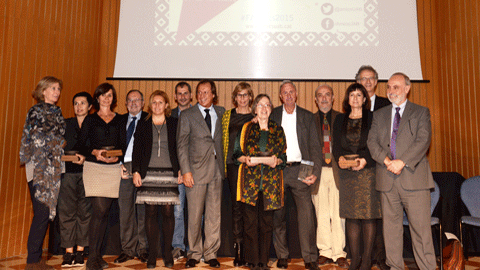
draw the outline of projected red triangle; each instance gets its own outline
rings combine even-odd
[[[231,0],[227,1],[223,0],[188,0],[183,2],[182,7],[178,29],[177,33],[175,38],[178,43],[180,42],[191,33],[195,31],[220,13],[236,2],[238,0]]]

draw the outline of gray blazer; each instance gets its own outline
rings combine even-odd
[[[387,192],[391,190],[394,181],[399,181],[404,189],[411,190],[429,189],[434,188],[433,178],[427,157],[427,153],[431,140],[431,126],[430,113],[428,108],[412,103],[408,100],[400,122],[396,144],[396,153],[397,159],[402,160],[406,165],[399,176],[387,171],[384,161],[385,157],[391,158],[390,150],[392,105],[389,105],[375,112],[371,129],[369,134],[367,143],[372,157],[377,163],[376,168],[376,189],[380,191]]]
[[[222,106],[213,106],[218,118],[215,125],[215,133],[213,139],[197,104],[183,111],[180,115],[177,132],[177,150],[179,163],[182,175],[191,171],[194,180],[196,184],[206,184],[214,180],[216,164],[217,165],[223,180],[225,176],[222,140],[222,133],[221,120],[225,110]]]
[[[300,150],[302,155],[302,159],[312,161],[314,162],[314,168],[313,173],[317,178],[316,182],[320,180],[322,165],[322,148],[320,145],[318,137],[317,125],[316,125],[313,114],[309,111],[300,107],[297,104],[296,108],[297,118],[297,123],[296,127]],[[283,105],[274,108],[270,117],[273,120],[280,126],[282,122]],[[288,142],[287,147],[288,149]]]

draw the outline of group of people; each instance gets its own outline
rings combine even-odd
[[[83,91],[73,97],[75,117],[65,120],[57,103],[62,87],[62,81],[53,77],[44,77],[32,94],[38,102],[28,113],[24,128],[20,152],[21,162],[25,164],[34,213],[28,241],[27,269],[49,269],[41,257],[43,240],[49,219],[53,219],[58,211],[62,247],[66,250],[62,266],[84,265],[84,247],[90,246],[86,268],[97,270],[109,267],[100,254],[107,225],[108,212],[114,200],[118,199],[122,253],[114,262],[121,263],[137,257],[150,268],[155,268],[161,244],[165,267],[173,267],[175,258],[187,257],[185,268],[195,267],[202,259],[211,267],[221,267],[216,255],[220,245],[222,186],[225,180],[232,197],[232,230],[235,254],[234,266],[246,266],[252,269],[268,269],[270,246],[273,241],[277,259],[276,268],[288,268],[289,251],[287,241],[285,194],[291,194],[297,209],[299,244],[306,269],[319,269],[319,265],[334,263],[343,268],[369,270],[374,263],[381,269],[403,269],[403,211],[407,213],[412,234],[415,258],[420,269],[435,269],[436,263],[430,228],[430,190],[434,184],[426,155],[431,139],[430,113],[428,109],[407,100],[411,85],[408,76],[402,73],[393,73],[387,84],[387,99],[374,95],[379,76],[372,66],[362,66],[356,76],[356,81],[347,88],[342,103],[343,113],[333,110],[334,90],[328,85],[320,85],[315,92],[315,100],[319,110],[314,114],[296,104],[298,92],[294,83],[288,80],[281,82],[279,95],[283,105],[274,108],[269,96],[265,94],[254,95],[251,86],[245,82],[239,83],[232,92],[233,109],[227,110],[217,105],[218,97],[215,82],[207,79],[199,82],[195,91],[197,104],[191,106],[192,90],[187,82],[179,82],[175,88],[176,108],[172,110],[169,96],[163,91],[154,91],[148,99],[147,112],[142,111],[146,103],[140,90],[130,90],[126,98],[127,115],[120,115],[114,112],[117,101],[116,91],[110,83],[103,83],[96,88],[93,97]],[[159,211],[162,219],[162,244],[160,240]],[[348,239],[349,263],[345,251],[346,235]],[[62,162],[63,155],[73,157],[71,162]],[[92,105],[96,113],[88,114]],[[188,247],[184,244],[187,230]],[[188,218],[185,231],[185,210]]]

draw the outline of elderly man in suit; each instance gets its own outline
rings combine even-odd
[[[388,99],[377,95],[375,93],[378,81],[378,73],[372,66],[368,65],[362,65],[359,69],[356,75],[356,81],[364,86],[370,98],[371,110],[372,112],[389,105],[392,103]],[[382,270],[388,270],[389,268],[386,264],[386,257],[384,240],[383,235],[383,226],[382,219],[377,219],[376,226],[376,230],[375,241],[372,254],[372,263],[378,266]]]
[[[377,162],[376,169],[376,189],[381,192],[381,197],[384,235],[387,259],[387,265],[394,269],[404,269],[403,252],[403,214],[404,208],[408,218],[416,263],[420,269],[436,269],[436,261],[431,233],[430,218],[430,189],[434,188],[433,178],[427,157],[427,153],[431,140],[431,126],[429,109],[408,101],[407,96],[411,87],[409,77],[402,73],[395,73],[390,78],[387,85],[387,95],[392,104],[375,112],[372,125],[368,139],[368,146],[373,159]]]
[[[311,187],[320,176],[322,167],[321,152],[321,147],[319,142],[317,130],[312,113],[296,105],[297,95],[297,90],[293,82],[287,80],[282,82],[280,89],[280,95],[283,105],[275,108],[272,113],[270,118],[282,126],[285,132],[287,143],[287,166],[284,170],[284,185],[285,189],[289,188],[293,196],[297,210],[300,246],[306,269],[318,269],[317,258],[318,260],[318,254],[315,241],[315,215],[311,195]],[[278,260],[277,267],[286,269],[288,266],[288,258],[289,254],[286,237],[285,207],[274,212],[274,236],[273,240]],[[314,161],[313,174],[301,181],[297,179],[300,168],[300,164],[301,160]]]
[[[378,74],[376,70],[372,66],[368,65],[362,65],[359,69],[356,75],[356,81],[361,84],[365,87],[370,98],[370,102],[371,106],[370,110],[375,111],[385,106],[390,105],[390,101],[386,98],[378,96],[375,93],[378,81]]]
[[[186,187],[186,195],[188,203],[188,240],[190,248],[185,268],[195,267],[203,256],[206,262],[212,267],[220,267],[217,257],[217,252],[220,246],[221,200],[222,180],[225,176],[224,172],[221,119],[225,111],[223,107],[213,105],[217,100],[215,83],[210,80],[201,80],[196,89],[197,104],[188,109],[183,111],[180,115],[177,133],[177,152],[184,183]],[[202,227],[202,215],[204,215],[205,243],[203,243],[201,231]]]
[[[340,218],[339,209],[339,189],[338,166],[332,156],[332,151],[331,147],[333,138],[331,135],[331,128],[335,119],[339,112],[332,109],[334,98],[333,89],[328,85],[324,84],[319,86],[315,92],[315,100],[319,111],[313,115],[318,131],[319,142],[323,149],[322,154],[323,167],[320,181],[316,181],[312,188],[312,200],[315,208],[317,221],[316,242],[320,254],[318,261],[319,265],[335,262],[340,268],[348,268],[349,264],[346,258],[345,245],[345,220]]]
[[[118,202],[119,207],[120,235],[122,250],[120,256],[115,259],[113,263],[122,263],[132,259],[137,255],[142,262],[146,262],[148,257],[147,252],[147,243],[144,225],[145,210],[144,205],[136,207],[135,202],[136,189],[133,184],[131,171],[132,165],[132,158],[133,146],[135,138],[134,135],[136,127],[139,121],[144,119],[148,114],[143,111],[145,103],[143,93],[136,89],[132,89],[127,93],[126,100],[126,105],[128,113],[124,115],[122,120],[127,134],[126,141],[127,148],[124,156],[123,171],[126,178],[121,180]]]

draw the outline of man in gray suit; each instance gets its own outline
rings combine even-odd
[[[406,99],[411,87],[409,77],[402,73],[395,73],[390,78],[387,85],[387,95],[392,104],[375,112],[372,125],[368,139],[368,146],[373,159],[377,162],[376,169],[376,189],[381,192],[381,197],[384,235],[387,259],[387,265],[394,269],[404,269],[403,253],[403,210],[405,209],[409,221],[416,263],[420,269],[436,269],[436,261],[431,233],[430,218],[430,189],[434,188],[433,178],[428,160],[426,155],[431,141],[431,126],[429,109],[413,103]]]
[[[197,104],[188,109],[183,111],[180,115],[177,133],[177,149],[179,162],[184,183],[186,187],[186,196],[188,203],[188,241],[190,249],[188,253],[188,259],[185,266],[187,268],[195,267],[203,256],[206,262],[212,267],[220,267],[217,257],[217,252],[220,246],[221,200],[222,180],[225,176],[224,172],[221,119],[225,111],[223,107],[213,105],[218,99],[214,82],[210,80],[201,80],[196,89]],[[205,243],[203,243],[201,231],[202,227],[202,215],[204,215]]]
[[[287,166],[284,170],[284,185],[285,189],[290,188],[297,208],[297,212],[300,246],[306,269],[318,269],[317,259],[318,255],[316,244],[315,229],[315,215],[311,195],[311,186],[320,178],[322,165],[321,148],[318,137],[317,128],[312,113],[296,105],[297,95],[297,91],[295,86],[291,81],[285,80],[280,87],[280,95],[283,105],[276,108],[272,111],[271,118],[276,122],[282,126],[285,132],[287,143]],[[289,266],[287,260],[289,255],[286,237],[285,207],[274,212],[274,235],[273,240],[278,260],[277,267],[286,269]],[[314,161],[313,174],[307,177],[302,181],[298,180],[298,176],[301,160]]]

